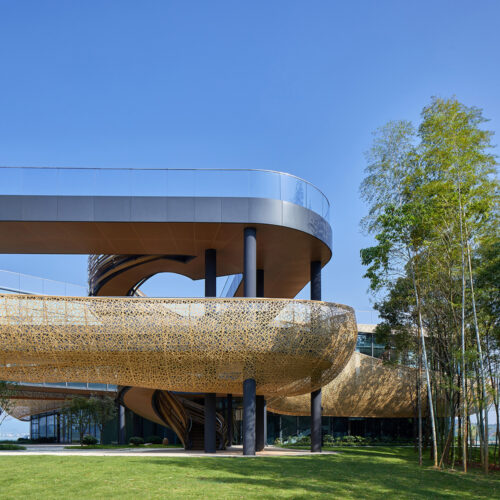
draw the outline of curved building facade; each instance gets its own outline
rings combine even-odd
[[[196,446],[195,429],[203,435],[203,446],[209,453],[230,443],[233,423],[216,409],[223,398],[230,407],[234,397],[241,398],[243,453],[253,454],[264,446],[264,419],[266,403],[279,413],[310,414],[312,451],[321,450],[322,387],[342,381],[344,391],[356,390],[356,379],[347,368],[352,361],[357,335],[355,315],[350,307],[321,301],[321,270],[332,257],[332,231],[328,220],[330,203],[317,187],[288,174],[255,170],[176,170],[0,168],[0,253],[68,253],[89,254],[89,298],[9,295],[0,296],[0,378],[11,381],[39,383],[76,382],[118,385],[119,402],[140,415],[173,429],[187,448]],[[205,298],[155,299],[144,297],[139,288],[148,278],[162,272],[174,272],[205,283]],[[229,298],[217,298],[216,282],[219,276],[234,276]],[[311,285],[311,301],[293,299],[309,281]]]

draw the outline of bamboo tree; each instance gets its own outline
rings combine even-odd
[[[490,286],[487,273],[480,268],[480,304],[476,296],[475,251],[483,258],[484,234],[497,231],[493,208],[498,201],[496,182],[493,177],[497,160],[489,153],[491,133],[480,128],[484,120],[481,110],[464,106],[455,99],[435,99],[424,109],[417,137],[409,122],[391,122],[377,133],[368,157],[367,176],[361,186],[362,195],[369,205],[369,212],[362,222],[364,228],[375,236],[376,244],[361,251],[362,263],[368,266],[365,277],[369,278],[372,292],[383,297],[375,306],[383,321],[376,329],[393,342],[395,330],[410,338],[414,334],[409,324],[412,320],[418,331],[420,356],[418,366],[422,363],[427,383],[434,456],[436,462],[438,442],[442,448],[441,464],[446,461],[455,432],[454,419],[458,414],[460,444],[466,471],[468,449],[478,437],[481,445],[481,459],[486,473],[488,465],[488,400],[485,365],[486,358],[493,399],[498,416],[498,392],[492,360],[500,343],[500,335],[480,331],[484,325],[498,325],[498,310],[492,309],[485,286]],[[469,432],[470,423],[469,406],[478,410],[477,434]],[[412,281],[413,293],[396,298],[406,280]],[[449,420],[436,420],[435,409],[448,407]],[[485,344],[487,351],[483,353],[482,337],[497,339]],[[417,386],[417,414],[421,414],[419,391]],[[455,459],[455,445],[451,449],[451,464]],[[398,340],[402,350],[410,344]],[[491,331],[498,332],[497,326]]]

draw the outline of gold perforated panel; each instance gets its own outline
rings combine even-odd
[[[296,395],[305,393],[325,385],[341,371],[352,354],[357,336],[354,312],[350,307],[323,302],[280,299],[178,299],[23,296],[19,295],[2,295],[0,299],[0,379],[30,382],[94,382],[192,392],[212,392],[241,393],[244,379],[253,377],[257,383],[257,393],[267,395]]]
[[[399,417],[403,418],[415,416],[416,395],[415,391],[416,383],[416,370],[402,366],[394,367],[385,365],[378,359],[354,351],[350,360],[338,377],[333,380],[322,389],[322,398],[323,416],[350,417]],[[278,413],[293,415],[310,415],[310,399],[309,395],[292,397],[282,397],[272,398],[268,403],[268,410]],[[424,414],[426,414],[426,395],[424,386],[422,398]]]
[[[16,399],[11,401],[12,406],[9,412],[9,415],[20,420],[29,420],[29,416],[62,408],[64,405],[64,400],[56,400]]]

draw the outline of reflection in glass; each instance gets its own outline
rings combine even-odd
[[[60,195],[85,196],[92,196],[97,194],[96,189],[96,183],[97,169],[59,169],[59,188],[57,194]]]
[[[23,194],[30,195],[56,195],[58,191],[58,169],[44,168],[38,168],[34,169],[28,168],[23,169],[22,184]]]
[[[132,194],[134,196],[167,196],[167,170],[145,170],[131,170]]]
[[[54,168],[0,167],[0,194],[9,195],[109,196],[170,196],[241,197],[266,198],[287,201],[310,209],[324,217],[328,217],[329,203],[322,193],[312,185],[303,180],[288,174],[264,170],[212,169],[112,169]]]
[[[167,196],[194,196],[195,186],[195,170],[167,170]]]

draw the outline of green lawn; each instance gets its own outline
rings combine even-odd
[[[18,456],[0,456],[0,498],[140,498],[311,498],[315,497],[365,499],[377,498],[390,499],[417,499],[456,498],[465,499],[500,498],[500,473],[495,473],[486,478],[476,471],[466,476],[459,472],[437,471],[427,466],[421,469],[415,464],[415,456],[411,448],[377,448],[342,448],[337,455],[254,458],[166,458],[151,456],[132,457]]]

